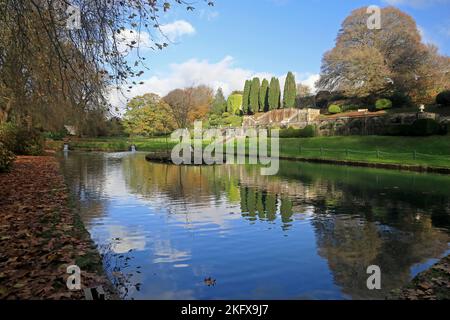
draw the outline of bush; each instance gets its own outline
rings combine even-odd
[[[313,137],[316,135],[316,130],[315,126],[311,125],[309,125],[302,129],[300,129],[300,131],[299,136],[304,138]]]
[[[0,126],[0,142],[10,151],[18,155],[40,155],[44,152],[45,144],[45,140],[42,134],[38,130],[34,129],[30,129],[19,127],[11,123],[7,123]]]
[[[333,114],[337,114],[342,112],[341,107],[337,105],[333,104],[329,106],[328,111],[329,113]]]
[[[11,152],[0,142],[0,172],[3,172],[9,169],[15,158],[14,154]]]
[[[441,132],[441,127],[438,122],[432,119],[418,119],[412,124],[411,129],[411,135],[418,136],[428,136],[438,134],[442,133]]]
[[[67,130],[63,130],[55,132],[45,132],[43,136],[48,139],[59,141],[63,140],[68,134]]]
[[[443,106],[450,106],[450,90],[445,90],[437,95],[436,99],[436,103]]]
[[[309,125],[302,129],[295,129],[291,127],[286,129],[281,129],[279,135],[280,138],[303,138],[314,137],[316,134],[316,129],[313,125]]]
[[[392,107],[395,108],[409,107],[412,106],[412,101],[410,96],[402,92],[398,91],[397,90],[390,98],[390,99],[392,102]]]
[[[235,115],[232,115],[223,119],[223,124],[228,126],[235,127],[240,127],[242,126],[242,122],[243,118],[239,116]]]
[[[291,127],[286,129],[281,129],[279,133],[279,137],[282,138],[293,138],[297,137],[299,133],[298,134],[299,129],[295,129]]]
[[[319,91],[316,95],[315,102],[316,100],[316,106],[319,108],[325,108],[330,100],[331,98],[331,93],[327,91]]]
[[[375,104],[376,110],[383,110],[392,108],[392,101],[388,99],[378,99]]]

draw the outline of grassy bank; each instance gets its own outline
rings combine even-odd
[[[280,140],[280,156],[295,159],[319,159],[366,162],[371,163],[412,165],[450,168],[450,136],[414,137],[366,136],[336,136],[334,137],[297,138],[285,138]],[[135,145],[139,151],[156,151],[171,150],[175,143],[166,138],[110,138],[106,139],[80,139],[69,143],[72,150],[117,152],[129,150],[131,145]]]
[[[320,137],[300,139],[282,139],[280,145],[280,155],[285,157],[315,159],[326,159],[358,161],[374,163],[413,165],[443,167],[450,168],[450,136],[416,137],[400,137],[378,136],[351,136],[337,137]]]

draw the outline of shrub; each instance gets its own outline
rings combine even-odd
[[[450,90],[445,90],[437,95],[436,99],[436,103],[443,106],[450,106]]]
[[[302,129],[295,129],[291,127],[286,129],[281,129],[279,135],[280,138],[303,138],[314,137],[316,134],[316,130],[315,126],[311,125],[309,125]]]
[[[10,151],[0,142],[0,172],[3,172],[9,169],[15,158],[14,154]]]
[[[411,129],[411,135],[418,136],[428,136],[438,134],[441,132],[441,127],[438,122],[432,119],[418,119],[412,124]]]
[[[17,130],[16,126],[11,123],[5,123],[1,125],[0,126],[0,143],[2,143],[5,148],[9,150],[14,152],[17,143],[16,140]]]
[[[310,137],[314,137],[316,134],[316,130],[315,126],[311,125],[307,125],[306,127],[300,130],[299,136],[302,137],[306,138]]]
[[[44,152],[45,144],[45,140],[42,134],[36,129],[30,129],[19,127],[11,123],[7,123],[0,126],[0,142],[3,143],[6,148],[12,152],[18,155],[40,155]]]
[[[376,110],[381,110],[388,109],[392,108],[392,101],[388,99],[378,99],[375,104]]]
[[[64,139],[68,134],[67,130],[64,129],[64,130],[53,132],[45,132],[43,136],[48,139],[55,140],[59,141]]]
[[[390,98],[390,99],[392,102],[392,107],[395,108],[409,107],[412,106],[412,101],[410,96],[402,92],[398,91],[397,90]]]
[[[329,113],[333,114],[337,114],[342,112],[341,107],[337,105],[333,104],[329,106],[328,111]]]
[[[316,99],[315,97],[316,102],[316,106],[319,108],[325,108],[330,100],[331,98],[331,93],[328,91],[319,91],[316,95]]]
[[[299,135],[298,131],[300,130],[296,129],[295,129],[291,127],[286,129],[281,129],[279,133],[279,137],[282,138],[294,138],[298,136]]]
[[[225,125],[233,127],[238,127],[242,126],[242,122],[243,118],[239,116],[235,115],[231,115],[231,116],[224,118],[223,121],[224,125]]]

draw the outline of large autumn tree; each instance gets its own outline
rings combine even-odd
[[[126,132],[131,135],[144,136],[152,136],[166,134],[170,133],[176,127],[176,123],[171,113],[168,105],[158,95],[151,93],[131,99],[127,105],[123,123]]]
[[[318,87],[322,90],[335,91],[340,91],[349,96],[366,97],[370,95],[379,95],[397,92],[410,94],[422,89],[423,79],[428,76],[424,71],[424,66],[427,62],[430,55],[430,50],[421,40],[421,35],[413,18],[395,7],[386,7],[381,10],[381,29],[368,29],[367,24],[367,8],[361,8],[353,11],[350,16],[345,19],[338,34],[335,47],[324,55]]]
[[[139,84],[137,78],[141,76],[147,66],[139,51],[146,37],[141,35],[146,31],[150,36],[150,41],[145,41],[146,45],[156,50],[166,47],[169,41],[161,34],[160,16],[175,6],[183,6],[190,11],[194,9],[190,1],[178,0],[117,0],[106,1],[78,0],[74,1],[56,0],[35,0],[31,1],[15,0],[1,0],[0,5],[0,123],[10,120],[12,116],[25,119],[33,126],[38,122],[45,121],[44,125],[52,124],[52,119],[60,119],[63,108],[70,109],[69,113],[81,109],[83,113],[87,110],[102,108],[107,111],[106,104],[111,87],[123,88],[126,83],[131,87]],[[71,4],[79,8],[80,25],[77,23],[78,11],[69,9]],[[32,112],[23,106],[34,106]],[[213,1],[202,1],[211,5]]]
[[[173,117],[174,118],[178,128],[186,128],[196,120],[203,119],[207,114],[214,99],[213,93],[213,89],[205,85],[201,85],[196,87],[191,87],[183,89],[176,89],[168,93],[163,99],[168,104],[170,112]]]

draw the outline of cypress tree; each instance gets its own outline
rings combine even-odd
[[[250,96],[251,82],[250,80],[246,80],[244,88],[243,96],[242,109],[243,113],[246,114],[248,113],[249,108]]]
[[[264,79],[262,82],[260,90],[259,100],[260,104],[260,111],[263,112],[267,112],[269,109],[268,101],[269,83],[267,79]]]
[[[288,72],[286,79],[284,88],[283,101],[283,108],[292,108],[295,106],[296,90],[296,86],[295,77],[293,73],[292,72]]]
[[[260,83],[260,79],[256,77],[252,80],[250,91],[250,96],[249,113],[255,113],[259,111],[259,99]]]
[[[273,110],[276,109],[275,97],[276,93],[276,81],[275,77],[272,77],[270,83],[269,87],[268,100],[269,106],[269,110]]]
[[[280,86],[278,78],[272,77],[269,88],[269,96],[268,101],[269,99],[269,109],[272,110],[278,109],[280,106]]]
[[[276,78],[276,109],[280,109],[281,107],[281,89],[280,82],[278,78]]]

